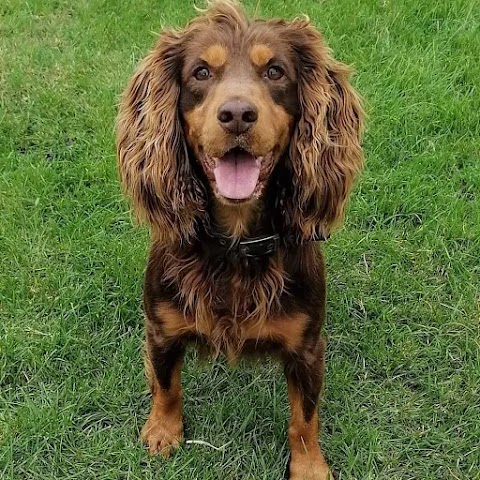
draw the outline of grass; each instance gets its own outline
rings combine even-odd
[[[285,429],[288,413],[284,382],[274,365],[227,368],[223,363],[199,365],[191,352],[184,370],[185,408],[189,439],[207,441],[221,450],[198,444],[187,444],[170,462],[148,457],[136,440],[150,405],[141,360],[142,328],[141,285],[147,247],[147,232],[134,227],[119,188],[115,165],[113,128],[117,99],[136,63],[153,43],[155,32],[165,25],[180,25],[193,14],[192,1],[112,0],[3,0],[0,9],[0,471],[1,479],[281,479],[287,458]],[[369,116],[365,147],[368,167],[355,190],[345,227],[325,245],[329,271],[327,386],[321,408],[323,448],[339,479],[411,480],[480,479],[480,266],[480,172],[478,151],[480,134],[480,13],[476,0],[410,0],[260,1],[261,14],[291,17],[304,11],[321,28],[337,57],[357,68],[355,83],[365,97]],[[257,0],[246,3],[252,12]]]

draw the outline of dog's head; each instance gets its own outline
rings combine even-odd
[[[348,81],[349,69],[333,60],[318,31],[305,19],[264,21],[247,19],[241,7],[229,1],[217,1],[180,31],[168,31],[161,33],[155,47],[139,67],[124,95],[120,109],[118,125],[118,153],[121,176],[140,216],[146,218],[164,239],[177,240],[195,235],[195,222],[205,215],[208,189],[225,205],[258,201],[263,196],[272,173],[279,164],[287,174],[282,177],[288,183],[287,196],[282,199],[286,228],[301,238],[309,238],[320,231],[325,234],[342,218],[346,199],[362,162],[360,143],[362,111],[358,98]]]

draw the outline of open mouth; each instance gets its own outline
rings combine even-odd
[[[223,156],[216,158],[216,164],[213,170],[216,185],[219,193],[225,198],[235,200],[243,200],[251,197],[254,193],[259,182],[262,161],[263,157],[257,157],[238,147],[236,147],[226,152]]]

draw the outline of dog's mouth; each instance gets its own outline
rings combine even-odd
[[[259,182],[260,175],[263,157],[256,156],[239,147],[235,147],[220,157],[214,159],[215,163],[213,171],[216,186],[220,195],[228,199],[235,200],[243,200],[247,199],[253,195]]]
[[[218,157],[202,155],[204,159],[203,163],[208,177],[214,184],[214,190],[216,195],[228,200],[236,202],[244,201],[254,197],[259,197],[266,179],[271,169],[273,162],[273,152],[260,156],[255,155],[243,148],[237,146],[228,150],[222,155]]]

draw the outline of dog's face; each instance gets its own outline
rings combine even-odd
[[[180,109],[187,141],[196,158],[200,162],[216,196],[225,203],[248,201],[259,197],[274,166],[288,146],[299,108],[296,73],[291,51],[264,23],[253,24],[247,29],[237,29],[227,33],[225,29],[206,29],[196,34],[185,47],[181,79]]]
[[[161,32],[155,46],[139,66],[123,96],[118,119],[117,151],[123,184],[133,199],[137,214],[148,221],[164,241],[176,243],[195,236],[198,223],[209,220],[211,205],[205,192],[205,175],[214,194],[224,205],[253,201],[268,193],[273,197],[263,205],[281,205],[282,230],[302,239],[310,239],[320,232],[325,235],[342,220],[345,205],[355,177],[362,165],[360,141],[363,112],[358,97],[349,82],[349,69],[333,59],[320,34],[306,19],[282,20],[266,20],[249,19],[242,8],[234,2],[218,0],[181,30]],[[274,167],[279,188],[265,189]]]

